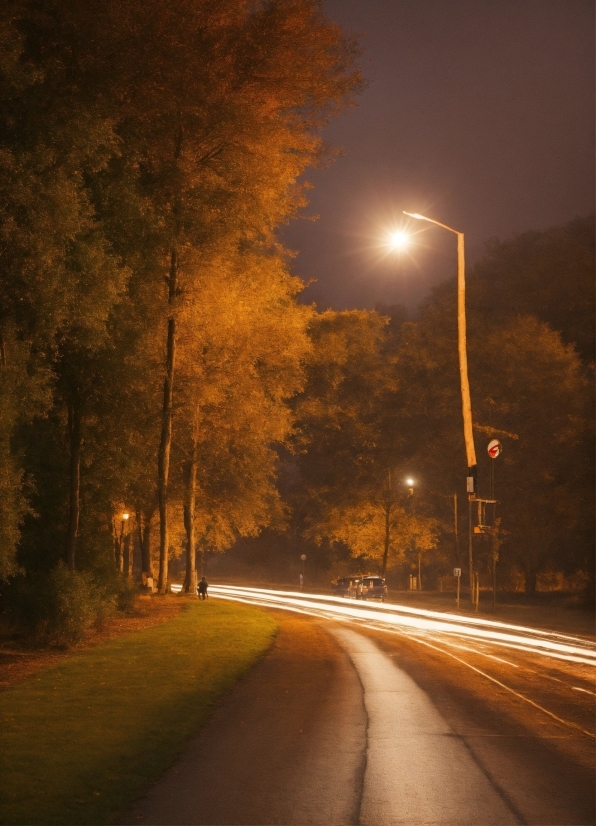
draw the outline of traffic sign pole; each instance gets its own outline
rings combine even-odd
[[[500,520],[496,518],[496,502],[494,500],[493,523],[493,527],[491,532],[492,560],[493,598],[493,611],[496,611],[497,590],[496,575],[496,567],[498,556],[499,539],[498,538],[498,527]],[[502,453],[502,443],[496,438],[490,441],[487,447],[488,454],[491,460],[495,459]],[[492,460],[490,463],[490,499],[495,500],[494,491],[494,464]]]
[[[307,557],[304,553],[300,557],[300,558],[302,562],[302,571],[300,575],[300,589],[302,590],[304,586],[305,560],[306,562]]]
[[[457,611],[460,607],[460,590],[461,572],[461,568],[454,568],[454,575],[456,578],[456,601]]]

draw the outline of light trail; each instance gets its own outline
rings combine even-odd
[[[212,585],[209,590],[210,595],[225,599],[247,602],[304,613],[308,613],[332,619],[356,622],[374,622],[378,630],[399,628],[429,632],[433,635],[465,638],[470,642],[483,642],[546,657],[591,666],[596,666],[596,644],[589,640],[527,627],[478,618],[464,617],[453,614],[412,608],[395,604],[353,604],[340,597],[234,586]]]
[[[210,593],[217,598],[284,610],[340,622],[354,624],[362,628],[399,635],[449,657],[559,723],[594,739],[594,733],[575,722],[562,718],[524,694],[445,648],[458,649],[477,656],[483,656],[516,669],[521,666],[490,654],[484,649],[491,645],[505,646],[525,653],[593,667],[596,663],[596,644],[587,639],[479,618],[461,617],[456,615],[392,604],[349,604],[344,598],[255,588],[227,586],[210,586]],[[567,688],[594,696],[592,692],[545,673],[541,675],[561,684]],[[524,665],[523,670],[539,673]],[[180,591],[181,586],[173,586],[172,590]],[[462,640],[468,641],[468,646],[462,644]],[[469,647],[476,642],[477,647]]]
[[[537,703],[526,695],[522,694],[500,680],[473,665],[450,652],[425,640],[419,639],[417,642],[446,655],[513,695],[566,727],[571,728],[583,734],[592,739],[596,739],[594,732],[586,730],[581,726],[572,721],[566,720]]]

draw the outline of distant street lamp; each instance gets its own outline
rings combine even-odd
[[[462,405],[464,437],[468,468],[467,483],[466,487],[469,501],[469,561],[470,597],[473,602],[472,507],[471,503],[475,496],[477,477],[477,465],[473,435],[471,404],[467,360],[465,294],[465,275],[464,234],[444,224],[417,213],[404,212],[405,215],[437,225],[457,235],[458,268],[457,273],[457,300],[459,364]]]
[[[125,526],[126,523],[129,518],[129,513],[125,512],[122,514],[120,535],[119,542],[119,552],[118,565],[119,571],[123,571],[123,538]]]
[[[422,590],[421,585],[421,551],[416,542],[417,535],[414,532],[413,537],[413,541],[414,551],[417,556],[418,569],[417,590]],[[411,498],[411,507],[410,509],[412,516],[415,516],[414,499],[414,488],[415,482],[411,477],[405,480],[408,487],[408,493]]]
[[[305,562],[307,558],[306,554],[301,554],[300,558],[302,562],[302,570],[300,576],[300,589],[302,590],[304,584]]]

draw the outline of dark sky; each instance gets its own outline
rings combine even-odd
[[[346,31],[360,34],[364,52],[360,62],[369,86],[359,98],[357,107],[345,113],[324,132],[327,142],[344,147],[341,157],[329,168],[308,174],[314,186],[306,214],[321,216],[317,222],[296,221],[282,233],[286,243],[299,253],[292,269],[305,280],[317,279],[304,293],[303,300],[334,308],[373,307],[378,303],[403,303],[414,309],[432,285],[455,273],[455,235],[412,220],[416,243],[407,254],[388,254],[382,243],[388,230],[404,224],[403,208],[430,216],[465,233],[468,263],[478,257],[487,238],[505,238],[530,229],[543,229],[594,211],[594,7],[592,0],[325,0],[325,11]]]

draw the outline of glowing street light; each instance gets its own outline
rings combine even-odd
[[[123,564],[124,560],[123,555],[123,538],[125,526],[126,523],[129,518],[129,513],[127,512],[122,513],[121,524],[118,552],[118,567],[120,571],[123,571]]]
[[[304,584],[305,562],[307,558],[306,554],[301,554],[300,558],[302,562],[302,570],[300,576],[300,589],[302,590]]]
[[[395,231],[390,234],[388,238],[388,244],[390,248],[395,251],[401,251],[406,249],[410,244],[411,239],[409,234],[403,231]]]
[[[415,533],[413,535],[413,543],[414,551],[417,556],[418,569],[417,590],[422,590],[421,583],[421,551],[417,544],[417,537]],[[411,498],[410,503],[410,511],[412,516],[415,516],[414,501],[414,489],[415,481],[410,477],[405,480],[405,482],[408,487],[408,494]]]
[[[457,277],[457,292],[458,300],[457,304],[458,320],[458,345],[463,421],[464,437],[468,467],[467,490],[469,501],[469,560],[470,594],[472,599],[473,586],[472,530],[471,501],[474,497],[475,493],[477,473],[477,464],[473,436],[471,404],[467,360],[465,297],[465,273],[464,234],[440,222],[417,213],[404,211],[405,215],[434,224],[457,235],[458,268]]]

